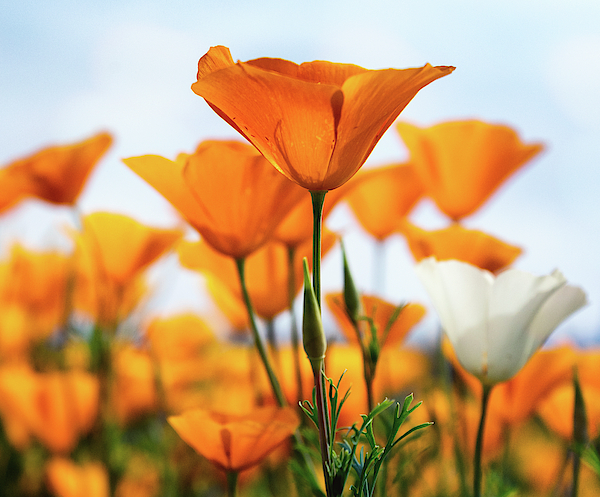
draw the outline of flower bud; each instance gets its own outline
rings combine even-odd
[[[309,275],[307,258],[304,258],[304,300],[303,323],[303,346],[314,371],[317,367],[319,368],[324,359],[327,346],[326,339],[322,323],[320,310]]]
[[[343,295],[344,293],[344,302],[348,316],[355,326],[357,322],[360,314],[360,297],[355,285],[348,265],[345,251],[343,243],[341,243],[343,260],[344,282]]]

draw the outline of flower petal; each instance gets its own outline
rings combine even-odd
[[[453,260],[439,262],[432,258],[427,258],[416,265],[416,271],[425,287],[440,318],[442,326],[452,344],[463,367],[473,374],[480,375],[485,374],[487,363],[488,339],[485,330],[488,314],[488,307],[492,291],[493,277],[490,273],[465,263]]]
[[[433,81],[452,72],[455,68],[442,66],[436,67],[427,64],[421,68],[414,68],[401,70],[391,69],[364,72],[348,78],[342,86],[343,96],[342,110],[337,130],[337,140],[328,173],[327,189],[336,188],[352,177],[365,161],[383,134],[417,93],[422,88]]]
[[[192,85],[192,90],[203,98],[223,117],[247,138],[273,165],[289,178],[307,188],[318,187],[326,173],[324,165],[329,163],[335,140],[335,102],[341,99],[339,87],[325,84],[316,84],[292,78],[245,63],[238,63],[233,66],[206,75]],[[295,168],[300,163],[306,170]]]
[[[547,337],[532,339],[529,332],[529,326],[543,304],[566,283],[564,276],[559,272],[544,276],[536,276],[526,272],[515,270],[510,270],[502,273],[497,277],[491,297],[488,330],[489,347],[488,358],[489,362],[488,379],[492,382],[504,381],[514,376],[531,356],[543,343]]]

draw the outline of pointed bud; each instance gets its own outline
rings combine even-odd
[[[304,300],[303,323],[303,343],[304,349],[310,361],[314,371],[321,366],[324,359],[327,346],[326,339],[322,323],[320,310],[309,275],[307,258],[304,258]]]
[[[358,321],[360,314],[360,297],[355,285],[349,268],[343,243],[341,242],[343,260],[344,282],[344,287],[343,289],[345,306],[349,317],[355,326]]]
[[[580,384],[578,377],[577,370],[575,370],[573,379],[575,395],[574,397],[573,440],[576,446],[577,450],[583,450],[588,441],[587,422],[587,418],[584,400]]]

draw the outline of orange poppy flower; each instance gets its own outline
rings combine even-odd
[[[267,241],[277,226],[287,214],[306,194],[302,189],[277,173],[252,146],[236,141],[205,141],[200,144],[192,155],[180,154],[175,162],[162,157],[149,155],[124,159],[125,164],[161,193],[216,250],[235,259],[244,258]]]
[[[355,65],[315,61],[298,65],[287,60],[263,58],[235,64],[227,47],[213,47],[199,60],[197,80],[191,87],[194,92],[205,99],[216,112],[255,146],[278,170],[301,186],[312,191],[334,190],[350,179],[363,164],[382,135],[419,90],[431,82],[453,71],[454,67],[433,67],[428,64],[421,68],[400,70],[392,69],[370,71]]]
[[[260,463],[267,455],[291,436],[300,424],[295,409],[290,407],[263,407],[254,409],[247,414],[224,414],[203,409],[194,409],[177,416],[169,416],[168,422],[185,442],[192,446],[196,451],[216,465],[226,471],[242,471]]]
[[[422,318],[426,311],[422,304],[410,303],[405,306],[389,329],[385,342],[388,346],[399,345],[411,330]],[[361,299],[363,311],[361,315],[372,319],[377,331],[378,340],[383,340],[383,335],[393,314],[396,310],[396,306],[378,297],[363,295]],[[326,294],[326,301],[344,336],[349,343],[357,344],[358,340],[355,330],[347,314],[342,293]],[[368,326],[365,322],[364,329]]]
[[[58,252],[41,252],[31,251],[19,245],[14,245],[11,251],[10,257],[7,261],[0,263],[0,304],[2,308],[0,315],[0,357],[11,358],[22,357],[34,341],[45,338],[63,324],[66,315],[67,295],[67,284],[70,268],[70,257]]]
[[[257,315],[265,319],[272,319],[280,313],[289,308],[288,281],[288,249],[281,242],[271,241],[249,256],[245,265],[245,279],[252,304]],[[194,243],[182,242],[178,248],[181,264],[185,267],[202,272],[207,278],[207,286],[216,303],[234,324],[240,324],[239,318],[243,319],[242,323],[247,324],[247,313],[242,297],[238,273],[233,260],[216,252],[204,241]],[[313,239],[305,241],[298,249],[294,262],[295,272],[296,294],[303,284],[303,271],[302,260],[303,256],[310,256]],[[323,236],[322,251],[324,255],[332,248],[338,236],[327,230]],[[215,279],[223,283],[225,287],[215,283]]]
[[[576,365],[578,377],[584,400],[588,427],[587,425],[589,440],[595,440],[600,433],[600,383],[598,379],[598,361],[600,361],[600,349],[574,350],[575,357],[574,361]],[[539,405],[538,413],[545,423],[556,433],[568,441],[572,441],[573,431],[574,390],[571,376],[567,376],[566,381],[558,387]]]
[[[540,143],[528,144],[523,143],[514,130],[506,126],[489,124],[475,119],[466,121],[444,122],[425,129],[402,122],[397,124],[397,129],[410,154],[410,160],[420,178],[428,195],[434,200],[440,210],[454,220],[459,220],[475,212],[496,190],[508,177],[539,153],[544,148]]]
[[[365,230],[379,241],[383,241],[397,230],[399,220],[407,216],[423,194],[423,187],[413,168],[408,164],[396,164],[387,166],[363,170],[354,178],[360,180],[357,186],[345,196],[344,201],[348,203],[358,221]]]
[[[400,233],[405,237],[409,247],[416,261],[432,256],[439,260],[456,259],[474,265],[491,272],[496,273],[509,266],[522,253],[522,249],[504,242],[480,231],[467,229],[456,223],[440,230],[426,231],[404,220],[399,226]]]
[[[114,382],[111,391],[112,396],[111,403],[118,422],[123,425],[144,415],[155,411],[158,405],[158,398],[156,390],[156,382],[154,364],[146,350],[139,349],[127,344],[120,344],[112,351],[112,366],[114,373]]]
[[[0,170],[0,183],[2,187],[0,191],[0,212],[6,210],[25,198],[30,197],[36,197],[55,204],[74,204],[84,185],[92,169],[112,143],[112,137],[106,133],[101,133],[76,144],[64,146],[57,146],[46,148],[28,157],[17,160]]]
[[[70,452],[78,442],[79,436],[90,431],[97,416],[99,401],[99,382],[95,376],[81,371],[38,373],[26,365],[13,365],[0,368],[0,410],[7,435],[12,444],[21,449],[28,445],[31,436],[37,437],[52,452]]]
[[[76,249],[77,275],[74,296],[74,304],[76,308],[91,313],[101,325],[114,325],[135,307],[145,289],[141,277],[142,271],[168,251],[181,236],[181,231],[174,229],[160,229],[148,227],[124,215],[102,212],[97,212],[83,217],[83,231],[74,234]]]
[[[60,457],[53,457],[46,465],[46,476],[49,490],[58,497],[109,497],[110,493],[108,470],[100,463],[96,462],[91,462],[80,466],[68,459]]]
[[[488,411],[502,424],[514,427],[521,424],[532,416],[540,404],[545,401],[555,389],[566,383],[570,384],[572,377],[572,369],[576,359],[572,349],[566,346],[553,349],[542,350],[533,355],[527,364],[510,380],[496,384],[491,393],[489,401]],[[466,372],[459,363],[449,343],[445,340],[443,348],[444,353],[464,381],[477,396],[481,396],[482,387],[480,381],[472,375]]]

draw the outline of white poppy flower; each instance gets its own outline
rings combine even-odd
[[[453,346],[461,365],[468,371],[476,376],[487,386],[509,379],[517,373],[543,344],[555,328],[571,314],[587,303],[586,296],[582,289],[567,285],[565,277],[558,271],[546,276],[537,276],[515,269],[509,269],[496,276],[486,270],[455,260],[439,261],[432,257],[420,261],[415,268],[439,315],[442,326]]]

